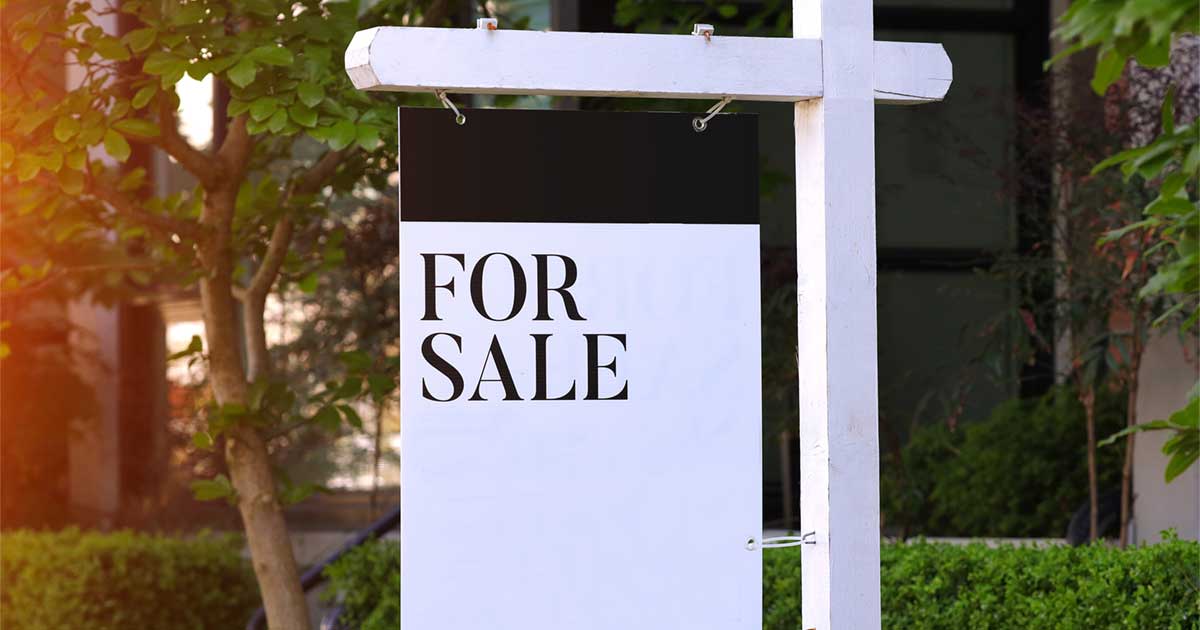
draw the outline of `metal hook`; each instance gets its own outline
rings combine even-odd
[[[466,119],[465,115],[461,113],[453,103],[447,96],[444,90],[436,90],[435,94],[441,102],[443,106],[453,111],[455,115],[455,121],[457,125],[463,125],[466,123]]]
[[[769,549],[791,547],[803,545],[813,545],[817,544],[816,537],[816,531],[806,533],[801,536],[782,536],[762,539],[760,547],[763,549]]]
[[[706,111],[707,115],[702,117],[698,116],[693,119],[692,126],[696,132],[702,132],[706,130],[708,121],[721,112],[723,108],[733,100],[732,97],[726,97]]]

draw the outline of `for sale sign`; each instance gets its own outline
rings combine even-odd
[[[402,509],[402,626],[407,630],[749,629],[761,627],[761,555],[753,541],[761,536],[761,447],[758,183],[755,118],[720,115],[696,133],[691,115],[467,109],[465,126],[446,110],[400,110]]]

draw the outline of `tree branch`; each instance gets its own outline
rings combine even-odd
[[[296,195],[314,194],[320,190],[344,160],[355,152],[355,146],[335,151],[328,151],[311,167],[301,175],[289,196]]]
[[[158,98],[158,111],[160,134],[155,144],[161,148],[176,160],[189,172],[196,177],[206,189],[216,185],[221,178],[219,166],[208,156],[194,147],[179,133],[176,115],[171,106],[172,99],[165,97]]]
[[[247,114],[242,114],[235,117],[229,124],[226,136],[216,155],[224,170],[221,177],[228,182],[240,182],[250,157],[253,150],[253,141],[246,128]]]
[[[143,209],[138,201],[105,185],[94,177],[89,177],[88,190],[93,196],[107,204],[120,214],[144,224],[148,227],[168,236],[175,234],[198,240],[203,236],[203,232],[197,224],[188,221],[175,219],[150,213]]]
[[[251,303],[262,300],[273,285],[286,256],[294,230],[294,225],[290,217],[282,216],[275,225],[263,261],[240,297],[244,302]],[[334,173],[345,157],[351,153],[353,149],[344,149],[337,151],[328,151],[315,164],[302,174],[285,198],[290,199],[296,195],[313,194],[319,191]]]

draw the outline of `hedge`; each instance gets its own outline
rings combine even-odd
[[[1171,540],[1158,544],[1123,550],[1098,544],[1081,547],[986,546],[981,544],[963,546],[930,543],[886,544],[881,548],[882,627],[888,629],[958,630],[963,629],[1093,630],[1126,629],[1191,630],[1200,628],[1200,543]],[[764,630],[800,629],[800,550],[790,548],[768,551],[764,556]]]
[[[0,534],[0,614],[4,630],[60,630],[64,628],[86,628],[90,630],[226,629],[243,627],[259,601],[251,567],[240,555],[241,542],[235,537],[203,535],[186,539],[128,532],[98,533],[70,529],[58,532],[7,532]]]
[[[881,551],[882,611],[884,629],[961,630],[1102,630],[1119,629],[1200,630],[1200,543],[1169,540],[1159,544],[1121,550],[1109,546],[1057,547],[958,545],[926,543],[884,544]],[[348,555],[330,569],[334,590],[344,594],[349,627],[368,629],[399,628],[399,546],[394,543],[374,543]],[[764,551],[763,630],[792,630],[805,627],[801,621],[800,549],[789,548]]]

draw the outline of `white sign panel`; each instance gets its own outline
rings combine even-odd
[[[759,240],[757,220],[753,117],[715,118],[704,135],[692,131],[689,116],[571,112],[467,111],[468,124],[459,128],[444,110],[401,110],[401,173],[402,627],[408,630],[757,629],[761,627],[761,550],[746,543],[761,537],[761,453]],[[708,182],[692,168],[738,164]]]

